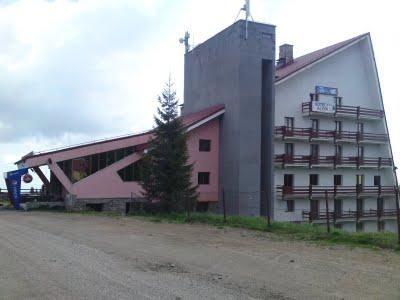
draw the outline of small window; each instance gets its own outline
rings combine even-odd
[[[309,180],[310,178],[310,185],[318,185],[318,174],[310,174]]]
[[[285,154],[288,156],[293,156],[294,154],[294,144],[292,143],[285,143]]]
[[[383,220],[379,220],[377,224],[377,227],[379,228],[377,228],[379,232],[385,231],[385,221]]]
[[[342,121],[335,121],[335,128],[336,132],[341,133],[342,131]]]
[[[199,172],[198,175],[198,184],[201,185],[208,185],[209,183],[210,177],[210,173],[208,172]]]
[[[364,124],[362,123],[357,123],[357,125],[358,133],[363,134],[364,130]]]
[[[381,177],[379,176],[374,176],[374,186],[380,186],[381,184]]]
[[[364,147],[360,146],[358,148],[358,157],[360,158],[364,158]]]
[[[199,151],[204,152],[210,152],[211,150],[211,140],[207,139],[200,139],[199,142]]]
[[[319,120],[317,119],[313,119],[311,120],[312,122],[312,129],[314,132],[318,132],[319,130]]]
[[[319,145],[317,144],[311,144],[310,147],[310,155],[315,158],[319,157]]]
[[[284,186],[290,186],[290,187],[294,186],[294,175],[292,174],[284,174]]]
[[[361,232],[364,231],[364,227],[363,224],[364,226],[363,222],[356,222],[356,230],[357,232]]]
[[[336,105],[340,107],[342,106],[342,97],[336,97]]]
[[[293,130],[294,126],[294,117],[285,117],[285,126],[288,128],[286,129]]]
[[[287,203],[287,212],[294,212],[295,208],[295,204],[294,200],[288,200],[286,201]]]
[[[343,153],[342,149],[342,145],[335,145],[335,157],[337,158],[341,158],[342,156],[342,151]]]
[[[334,228],[338,229],[342,229],[343,228],[343,224],[339,223],[335,223],[334,226]]]
[[[334,175],[334,184],[335,186],[339,186],[342,185],[342,175]]]

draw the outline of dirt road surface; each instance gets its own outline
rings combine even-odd
[[[400,255],[386,251],[373,251],[365,249],[351,249],[340,246],[318,246],[301,242],[279,240],[266,234],[237,229],[220,229],[211,226],[153,223],[132,218],[117,218],[58,213],[36,212],[2,212],[0,214],[0,299],[225,299],[400,299]]]

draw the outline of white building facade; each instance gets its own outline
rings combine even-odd
[[[393,158],[370,35],[366,34],[294,59],[292,45],[283,45],[280,49],[280,57],[276,71],[275,138],[275,176],[276,194],[274,206],[274,219],[279,220],[319,223],[325,223],[328,216],[333,226],[350,231],[396,231],[395,179]]]

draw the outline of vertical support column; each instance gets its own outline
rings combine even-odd
[[[273,70],[274,68],[272,60],[263,59],[261,67],[262,69],[262,75],[261,79],[262,83],[261,90],[261,141],[260,149],[261,155],[260,180],[260,214],[267,217],[269,224],[272,217],[273,205],[275,196],[274,189],[274,163],[273,165],[274,151],[273,136],[275,108],[274,105],[274,97]]]

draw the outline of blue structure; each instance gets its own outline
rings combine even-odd
[[[28,173],[28,168],[25,168],[13,171],[12,171],[5,173],[5,180],[8,191],[10,198],[11,201],[15,209],[17,210],[21,209],[20,205],[21,197],[21,178],[24,174]]]

